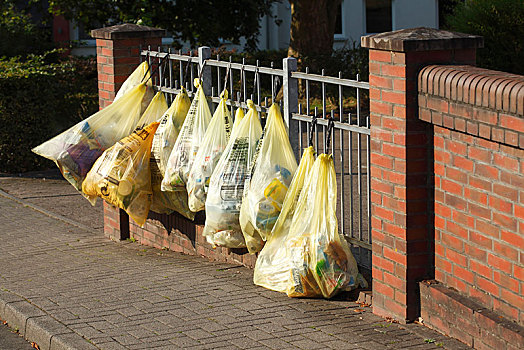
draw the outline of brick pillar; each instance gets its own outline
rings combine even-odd
[[[104,108],[112,102],[119,88],[126,79],[140,63],[139,48],[151,45],[154,49],[161,45],[162,38],[165,34],[165,30],[162,29],[132,24],[122,24],[114,26],[97,29],[91,31],[91,36],[96,39],[97,51],[98,82],[100,107]]]
[[[91,30],[91,36],[96,39],[97,49],[97,58],[99,101],[100,109],[111,104],[119,88],[126,79],[140,63],[139,48],[150,45],[156,49],[160,44],[166,30],[132,24],[123,24],[114,26]],[[120,240],[129,238],[129,218],[126,212],[104,203],[104,234],[113,239]]]
[[[371,179],[373,262],[373,310],[376,314],[392,317],[402,322],[414,321],[420,314],[420,299],[417,282],[423,279],[432,278],[434,273],[433,187],[432,135],[431,126],[418,120],[417,89],[417,74],[424,65],[437,63],[452,64],[475,64],[476,49],[482,45],[482,37],[425,28],[415,28],[361,37],[362,46],[369,48],[371,141],[370,175]]]

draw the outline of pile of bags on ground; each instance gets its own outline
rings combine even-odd
[[[313,147],[306,148],[298,168],[289,140],[287,131],[278,105],[274,104],[268,110],[265,128],[261,126],[258,112],[252,100],[247,101],[247,114],[241,107],[236,110],[234,124],[227,105],[228,93],[225,89],[220,95],[220,102],[212,115],[200,79],[195,79],[194,84],[197,89],[192,102],[183,86],[169,108],[162,92],[154,93],[148,64],[144,61],[122,86],[112,104],[32,150],[36,153],[54,161],[66,179],[94,205],[98,197],[123,210],[141,227],[145,224],[150,210],[166,214],[177,212],[192,221],[198,211],[205,210],[206,220],[203,235],[213,247],[247,248],[250,253],[259,253],[255,269],[254,283],[296,297],[331,297],[340,291],[352,289],[365,282],[359,274],[355,260],[345,239],[339,234],[336,213],[336,178],[332,157],[324,153],[315,158]]]

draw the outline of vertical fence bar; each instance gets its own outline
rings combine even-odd
[[[341,229],[343,236],[346,232],[346,220],[344,219],[345,207],[344,202],[345,204],[345,163],[344,154],[345,150],[344,143],[344,129],[339,129],[340,137],[340,148],[341,180],[341,214],[342,220]],[[338,85],[339,101],[339,122],[343,123],[343,117],[344,113],[343,106],[343,89],[342,85]],[[343,73],[339,72],[339,78],[342,78],[342,74]]]
[[[353,132],[349,130],[348,139],[349,145],[348,162],[349,172],[350,178],[349,176],[350,206],[350,233],[352,238],[355,238],[354,233],[354,224],[353,220],[354,216],[354,206],[353,173]],[[348,113],[348,118],[351,122],[351,113]]]
[[[325,121],[326,117],[326,108],[325,83],[323,82],[321,83],[322,99],[322,117]],[[327,136],[326,133],[326,127],[324,124],[322,127],[323,135],[323,136],[325,140]],[[326,70],[322,69],[321,74],[323,76],[325,75],[325,71]],[[326,151],[326,144],[325,142],[323,143],[324,147],[324,154]]]
[[[297,121],[292,118],[292,113],[296,113],[298,110],[298,84],[297,79],[291,77],[291,72],[296,71],[297,69],[297,59],[290,57],[283,59],[283,91],[284,119],[288,127],[288,129],[290,140],[296,160],[299,160],[300,155],[300,151],[298,147],[297,137],[298,131]]]
[[[366,135],[367,142],[366,147],[367,147],[366,152],[366,162],[367,170],[366,168],[367,182],[367,209],[368,231],[368,243],[372,244],[371,227],[371,206],[370,183],[370,135]],[[367,118],[367,122],[366,125],[369,130],[370,126],[370,117],[368,114]]]
[[[359,240],[362,240],[363,233],[362,224],[362,207],[363,209],[362,200],[363,200],[362,193],[362,164],[361,149],[362,137],[361,139],[362,134],[361,133],[357,133],[357,152],[358,180],[359,212]]]

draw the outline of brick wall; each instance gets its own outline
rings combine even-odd
[[[524,325],[524,113],[524,77],[465,66],[428,66],[419,75],[419,97],[420,119],[430,122],[434,127],[433,139],[435,214],[435,279],[465,295],[473,298],[484,307],[497,312],[509,319]]]
[[[423,28],[416,28],[370,36],[362,38],[362,46],[369,48],[371,141],[370,175],[371,179],[373,262],[373,311],[384,316],[391,316],[403,322],[416,320],[420,312],[418,281],[433,277],[434,244],[431,229],[433,225],[432,186],[426,178],[432,163],[430,159],[431,149],[430,126],[418,119],[417,92],[417,75],[421,68],[432,63],[455,63],[470,64],[475,62],[476,48],[480,45],[477,37]]]

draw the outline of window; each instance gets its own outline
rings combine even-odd
[[[343,34],[342,15],[342,3],[338,5],[336,20],[335,25],[335,35],[341,35]]]
[[[392,0],[366,0],[366,29],[367,33],[377,33],[391,31],[392,29]]]

